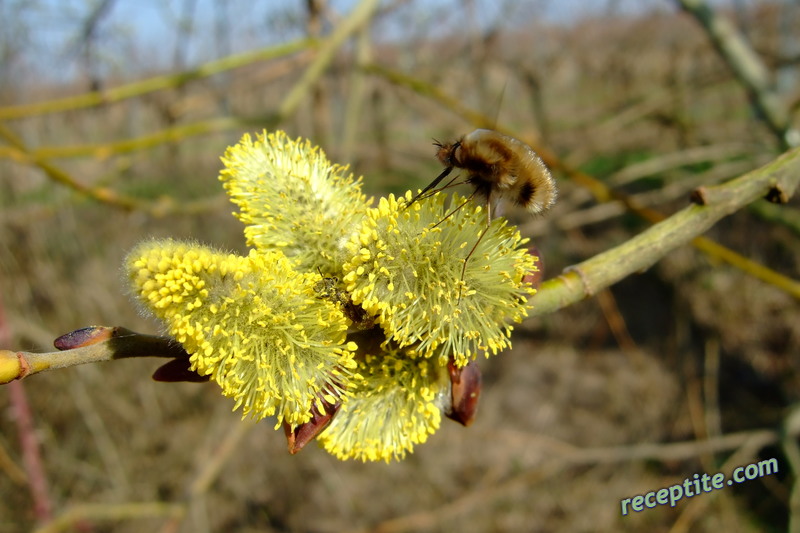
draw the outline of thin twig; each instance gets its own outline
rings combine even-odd
[[[638,346],[631,336],[624,317],[620,311],[613,293],[609,290],[602,290],[597,295],[597,301],[609,327],[618,345],[623,352],[629,355],[637,354],[639,350]]]
[[[446,523],[448,517],[462,514],[478,504],[485,505],[505,494],[525,488],[559,474],[569,468],[602,464],[629,463],[633,461],[676,461],[692,459],[704,453],[716,453],[734,449],[750,452],[775,443],[781,438],[776,430],[756,430],[729,434],[712,439],[672,443],[651,443],[603,448],[578,448],[570,446],[557,446],[552,448],[553,454],[544,464],[524,471],[498,483],[469,490],[462,496],[444,505],[439,505],[434,509],[421,511],[387,520],[360,532],[393,533],[431,529],[440,524]],[[494,437],[503,442],[503,435],[499,434]]]
[[[126,210],[135,210],[147,213],[153,216],[162,216],[166,214],[189,213],[206,210],[215,203],[212,199],[188,203],[156,201],[148,201],[138,198],[121,194],[107,187],[93,187],[80,182],[67,172],[46,160],[50,157],[56,157],[57,153],[50,153],[45,156],[37,154],[35,150],[27,147],[17,135],[0,122],[0,137],[4,138],[13,148],[6,150],[6,155],[22,163],[33,165],[41,169],[50,179],[98,202]],[[131,151],[138,150],[181,139],[191,135],[197,135],[225,129],[231,129],[242,124],[241,119],[229,118],[221,118],[162,130],[154,134],[130,140],[114,143],[113,151],[109,153],[103,152],[110,146],[92,146],[81,148],[95,156],[125,153]]]
[[[709,437],[716,437],[722,433],[722,421],[720,411],[719,393],[720,385],[720,345],[719,340],[715,337],[710,337],[706,340],[705,347],[704,367],[703,380],[703,390],[705,417],[705,426]]]
[[[278,116],[285,117],[293,114],[308,93],[322,75],[333,59],[335,53],[347,38],[367,23],[371,18],[378,4],[378,0],[362,0],[352,11],[349,15],[334,31],[330,37],[321,43],[318,56],[314,59],[298,82],[290,91],[282,102],[278,110]]]
[[[36,521],[40,523],[47,521],[52,517],[52,505],[49,495],[49,485],[41,457],[40,445],[31,410],[25,391],[24,385],[20,382],[14,382],[9,385],[10,404],[12,406],[20,441],[20,447],[23,453],[23,461],[33,502],[34,513],[36,517]]]
[[[708,171],[699,174],[683,177],[661,187],[643,192],[630,195],[630,202],[642,207],[650,207],[688,198],[690,192],[701,186],[715,184],[723,180],[727,180],[747,172],[753,168],[753,161],[734,161],[714,166]],[[615,200],[606,203],[594,204],[582,209],[566,209],[566,213],[553,222],[560,230],[565,231],[586,225],[602,222],[625,214],[628,210],[622,201]],[[544,219],[534,219],[520,226],[520,231],[525,235],[535,235],[534,229],[546,226]],[[778,210],[791,208],[787,206],[777,206],[767,203]],[[577,197],[572,204],[583,203],[583,199]],[[561,198],[559,203],[564,203],[565,198]]]
[[[422,96],[431,98],[475,126],[485,128],[494,128],[496,121],[490,117],[463,104],[461,100],[450,96],[435,86],[423,80],[389,68],[376,63],[369,63],[361,67],[365,72],[379,76],[396,85],[408,88],[415,93]]]
[[[183,358],[189,357],[181,345],[169,337],[146,335],[137,333],[122,327],[91,326],[65,335],[56,340],[56,346],[60,351],[40,353],[0,350],[0,384],[22,379],[39,372],[85,364],[126,358],[139,357]]]
[[[362,70],[357,68],[352,70],[349,76],[350,85],[347,98],[344,118],[341,154],[343,161],[352,162],[357,141],[358,128],[362,121],[362,116],[367,93],[367,79]],[[372,49],[371,27],[366,25],[358,32],[356,43],[356,61],[359,66],[371,62]]]
[[[102,521],[112,521],[117,522],[158,517],[170,517],[183,516],[186,512],[184,504],[157,502],[142,502],[138,503],[132,503],[112,504],[108,503],[98,504],[85,504],[73,506],[62,513],[54,520],[34,531],[34,533],[56,533],[66,531],[74,531],[78,523],[89,521],[93,522]]]
[[[743,36],[730,21],[716,13],[705,0],[678,0],[680,6],[697,20],[705,30],[710,40],[743,86],[747,90],[765,123],[777,138],[783,150],[796,145],[800,142],[800,132],[791,128],[787,108],[779,97],[770,80],[770,74],[766,67]]]
[[[223,470],[224,465],[234,454],[239,449],[239,445],[255,426],[257,422],[251,418],[233,423],[232,430],[226,433],[226,437],[209,459],[204,461],[203,468],[198,474],[192,482],[188,491],[191,498],[206,493]]]
[[[33,148],[16,141],[8,128],[2,125],[2,136],[13,145],[0,148],[0,157],[11,159],[19,163],[36,164],[41,160],[92,157],[99,159],[128,154],[161,146],[165,144],[182,142],[191,137],[215,133],[234,129],[253,124],[262,123],[264,118],[219,117],[212,119],[197,121],[166,128],[137,137],[103,143],[51,146]]]
[[[641,162],[632,164],[606,178],[607,184],[612,187],[618,187],[635,181],[647,176],[657,175],[687,165],[727,160],[740,157],[752,151],[750,146],[743,143],[729,143],[720,145],[702,146],[689,148],[676,152],[661,154]]]
[[[779,224],[787,228],[797,236],[800,236],[800,209],[790,206],[781,206],[765,201],[756,201],[748,207],[755,215],[769,222]]]
[[[192,70],[142,80],[104,91],[96,91],[55,100],[14,106],[0,107],[0,121],[17,119],[52,113],[81,109],[112,103],[166,89],[177,88],[191,81],[204,78],[222,72],[250,64],[291,54],[312,46],[313,40],[301,39],[292,42],[227,57],[206,63]]]
[[[48,478],[43,465],[40,444],[32,412],[25,391],[24,383],[14,382],[8,387],[9,401],[18,433],[25,475],[33,503],[34,516],[39,524],[51,519],[53,506],[50,495]],[[11,340],[11,332],[6,317],[1,293],[0,296],[0,345],[8,345]]]
[[[70,393],[81,415],[80,419],[88,430],[88,434],[84,445],[87,450],[93,446],[103,464],[110,485],[113,486],[114,500],[123,501],[131,497],[131,483],[125,467],[127,463],[122,460],[124,453],[120,451],[111,435],[112,432],[98,411],[98,403],[92,399],[85,382],[86,373],[76,372],[77,379],[70,380]],[[84,366],[81,370],[88,370]]]
[[[602,203],[614,200],[622,202],[629,211],[652,223],[664,221],[666,216],[657,211],[639,206],[626,194],[613,190],[596,178],[569,165],[548,148],[524,138],[550,168],[567,176],[575,183],[583,187],[591,193],[595,200]],[[392,83],[408,88],[418,94],[429,97],[477,127],[493,127],[492,122],[488,117],[465,106],[458,100],[449,96],[436,87],[420,79],[373,64],[364,67],[366,71],[383,77]],[[800,284],[709,239],[704,237],[697,237],[690,241],[693,246],[712,257],[728,263],[744,272],[794,295],[800,294]],[[543,284],[542,289],[550,290],[548,284],[557,284],[561,282],[552,280]],[[498,131],[514,136],[516,134],[498,126]],[[564,306],[554,306],[549,309],[556,309]],[[545,298],[539,296],[540,302]],[[534,315],[541,314],[535,310]],[[572,300],[568,303],[573,303],[578,300]]]
[[[715,490],[701,498],[692,498],[686,505],[678,518],[670,529],[668,533],[685,533],[692,530],[692,525],[705,514],[710,504],[720,497],[724,497],[727,493],[721,490]],[[717,471],[727,473],[732,471],[736,467],[747,463],[757,456],[758,451],[768,444],[761,440],[754,438],[743,442]],[[775,436],[779,437],[776,431]],[[793,438],[797,438],[796,434]]]
[[[794,149],[769,164],[722,185],[711,187],[703,191],[704,205],[691,205],[622,244],[569,269],[559,277],[544,282],[532,299],[533,316],[547,314],[588,297],[633,273],[646,269],[672,250],[690,242],[702,249],[710,251],[731,261],[738,258],[723,254],[720,245],[699,236],[719,220],[761,197],[767,196],[777,187],[783,191],[779,194],[791,196],[800,181],[800,149]],[[754,270],[753,275],[768,276],[770,282],[800,299],[800,282],[784,277],[764,267],[764,271]]]
[[[13,108],[0,109],[0,118],[18,118],[35,114],[87,107],[139,95],[157,90],[178,86],[187,81],[261,59],[287,54],[307,47],[311,40],[303,40],[249,54],[245,54],[210,63],[194,71],[152,79],[122,87],[109,93],[90,93],[79,98],[67,99],[42,104],[38,107],[20,106]],[[179,211],[182,207],[177,204],[164,205],[158,202],[150,202],[124,195],[105,187],[92,187],[81,183],[65,171],[49,162],[48,158],[60,155],[75,155],[76,148],[50,148],[42,154],[30,149],[9,129],[0,122],[0,134],[16,151],[6,150],[6,156],[39,167],[52,179],[96,201],[127,210],[135,210],[157,215]],[[377,0],[363,0],[337,28],[329,38],[320,45],[320,52],[311,63],[300,80],[285,97],[276,112],[265,118],[251,119],[254,123],[267,124],[272,127],[295,112],[304,97],[316,83],[332,60],[335,52],[352,33],[368,22],[378,4]],[[234,118],[224,117],[163,130],[140,138],[114,143],[112,153],[117,154],[147,148],[167,142],[180,140],[190,135],[232,128],[250,122]],[[110,155],[107,145],[77,148],[96,156],[100,154]]]

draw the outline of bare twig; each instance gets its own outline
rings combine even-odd
[[[250,432],[255,426],[257,422],[251,418],[249,418],[233,424],[231,431],[227,432],[224,440],[217,448],[212,455],[203,462],[203,467],[191,483],[188,492],[190,498],[196,497],[207,492],[213,483],[223,470],[226,463],[240,448],[240,443]]]
[[[317,142],[323,146],[327,146],[331,132],[330,101],[329,92],[324,84],[317,83],[311,90],[312,96],[311,110],[313,135]],[[323,34],[323,14],[327,7],[325,0],[305,0],[307,15],[306,30],[310,39],[320,40]]]
[[[583,187],[591,193],[598,202],[619,201],[630,211],[653,223],[663,221],[666,217],[658,211],[640,207],[626,194],[611,189],[601,181],[567,164],[552,151],[546,147],[527,139],[523,139],[536,150],[542,159],[550,168],[567,176],[575,183]],[[418,94],[431,98],[477,127],[493,127],[492,121],[488,117],[465,106],[458,100],[449,96],[436,87],[420,79],[373,64],[365,67],[366,71],[383,77],[393,83],[406,87]],[[707,238],[700,236],[690,241],[693,246],[711,257],[726,262],[750,275],[758,278],[794,295],[800,294],[798,283],[754,261],[750,260]],[[498,126],[497,130],[514,136],[516,134]]]
[[[16,160],[40,168],[50,179],[98,202],[126,210],[136,210],[148,213],[152,216],[162,216],[168,213],[191,213],[208,210],[213,202],[203,200],[184,204],[168,201],[147,201],[134,197],[121,194],[107,187],[86,185],[61,168],[47,161],[51,157],[59,157],[59,151],[55,149],[43,155],[27,147],[17,135],[0,122],[0,138],[4,138],[13,148],[3,154]],[[166,129],[146,137],[114,143],[115,153],[123,153],[181,139],[187,136],[216,131],[220,129],[229,129],[242,123],[237,118],[222,118]],[[93,155],[108,154],[106,146],[84,147],[86,152],[94,152]],[[65,149],[60,153],[65,153],[70,149]]]
[[[631,202],[638,206],[649,207],[672,201],[683,200],[688,197],[690,192],[701,186],[714,184],[745,173],[753,168],[754,161],[734,161],[722,164],[716,165],[706,172],[684,176],[659,188],[635,194],[629,196]],[[554,222],[559,229],[566,231],[589,224],[595,224],[628,213],[624,202],[616,200],[605,203],[594,204],[582,209],[569,209]],[[543,219],[534,219],[520,226],[520,231],[526,235],[535,235],[535,229],[546,226]],[[573,205],[585,202],[585,196],[580,189],[575,196],[581,195],[573,201]],[[763,202],[777,210],[791,208]],[[562,197],[558,200],[563,204],[566,199]]]
[[[717,499],[726,495],[726,491],[715,490],[701,498],[693,498],[688,502],[678,518],[670,529],[668,533],[685,533],[692,530],[691,525],[702,517],[707,510],[709,505]],[[729,473],[736,467],[752,460],[763,447],[771,443],[761,439],[755,438],[743,442],[737,448],[734,453],[730,455],[718,471]],[[774,437],[779,437],[778,432],[774,432]]]
[[[678,0],[681,7],[693,16],[702,26],[719,53],[748,92],[766,124],[777,138],[783,149],[800,144],[800,132],[790,128],[788,110],[777,94],[770,80],[770,76],[766,67],[734,25],[724,17],[717,14],[708,4],[707,0]]]
[[[76,372],[77,379],[70,379],[70,392],[76,406],[80,410],[82,422],[88,430],[87,437],[84,445],[87,449],[93,447],[97,451],[110,484],[113,488],[115,501],[124,501],[130,498],[132,493],[130,480],[126,468],[127,463],[122,460],[124,453],[120,451],[112,435],[112,431],[98,411],[102,403],[94,401],[85,381],[86,374],[82,372]],[[83,366],[82,371],[91,369]]]
[[[191,81],[204,78],[222,72],[250,64],[283,56],[308,48],[312,44],[312,40],[302,39],[296,41],[227,57],[201,65],[196,69],[139,81],[104,91],[96,91],[55,100],[23,105],[0,107],[0,121],[16,119],[98,106],[140,96],[157,91],[179,87]]]
[[[790,206],[781,206],[765,201],[758,201],[749,206],[750,210],[755,214],[765,220],[785,226],[797,236],[800,236],[800,209]]]
[[[616,299],[610,290],[603,290],[597,294],[597,301],[609,327],[618,345],[622,351],[630,355],[637,354],[639,349],[636,343],[631,336],[624,317],[620,312],[617,304]]]
[[[156,517],[168,517],[183,516],[186,512],[184,504],[157,502],[140,502],[142,503],[102,504],[87,504],[77,505],[60,514],[55,520],[35,530],[35,533],[55,533],[67,531],[74,531],[77,524],[87,521],[112,521],[119,522],[129,520]]]
[[[750,146],[740,143],[729,143],[717,145],[693,147],[676,152],[662,154],[642,162],[629,165],[622,170],[608,177],[607,182],[611,187],[618,187],[633,182],[646,176],[656,175],[686,165],[718,161],[740,157],[752,150]]]
[[[633,273],[648,268],[670,251],[689,242],[718,254],[722,252],[712,242],[699,236],[719,220],[761,197],[771,195],[778,189],[778,194],[784,196],[793,194],[800,181],[800,149],[794,149],[767,165],[725,184],[702,190],[703,205],[691,205],[622,244],[569,269],[559,277],[544,282],[532,300],[534,307],[533,316],[547,314],[585,298]],[[770,271],[770,282],[800,299],[800,282],[779,275]],[[753,271],[754,275],[766,274]]]
[[[263,123],[262,117],[250,119],[231,117],[216,118],[172,126],[145,135],[102,143],[50,146],[43,146],[34,148],[26,147],[19,139],[15,139],[8,128],[1,124],[2,136],[11,146],[0,147],[0,157],[10,159],[22,163],[39,165],[42,160],[88,157],[103,159],[117,155],[122,155],[157,147],[169,143],[176,143],[184,141],[189,137],[204,135],[237,128],[251,124]],[[81,186],[72,184],[60,179],[55,180],[82,192]]]
[[[359,126],[362,121],[362,114],[367,93],[367,82],[365,74],[359,69],[355,69],[349,74],[350,88],[348,92],[344,119],[342,148],[341,152],[343,161],[352,162]],[[372,58],[372,47],[371,28],[365,25],[358,33],[356,44],[356,60],[358,65],[367,64]]]
[[[779,441],[779,432],[770,430],[755,430],[730,434],[711,439],[673,443],[651,443],[602,448],[578,448],[560,445],[552,448],[553,453],[544,464],[524,471],[498,483],[469,490],[462,496],[444,505],[439,505],[434,509],[422,511],[387,520],[369,529],[359,530],[365,533],[369,531],[379,533],[395,533],[435,528],[438,524],[445,523],[448,517],[460,514],[479,502],[482,506],[504,495],[550,478],[570,468],[591,465],[625,463],[638,460],[673,461],[692,459],[702,454],[722,452],[738,448],[737,460],[741,458],[742,450],[749,453]],[[504,437],[501,433],[496,437],[502,441]],[[722,468],[727,471],[731,468],[727,466]],[[531,439],[527,439],[528,447]]]
[[[43,353],[19,352],[0,350],[0,384],[18,380],[42,371],[73,366],[82,364],[136,357],[188,358],[188,355],[180,344],[170,338],[140,334],[121,327],[92,326],[78,330],[58,338],[55,343],[60,351]]]
[[[49,482],[43,464],[39,440],[30,406],[22,383],[14,382],[9,386],[9,398],[15,421],[23,457],[24,476],[29,488],[33,504],[35,518],[40,524],[52,518],[52,503],[49,492]],[[5,313],[5,308],[0,297],[0,345],[10,344],[11,334]]]
[[[248,122],[226,117],[167,129],[136,139],[122,141],[113,145],[63,148],[51,148],[42,152],[28,148],[18,136],[0,122],[0,135],[13,147],[1,155],[39,167],[53,180],[97,201],[127,210],[143,211],[155,215],[182,211],[186,206],[150,202],[124,195],[106,187],[93,187],[82,183],[57,166],[49,162],[49,158],[79,153],[96,156],[124,153],[182,139],[186,136],[235,127]],[[0,119],[19,118],[38,114],[82,108],[132,97],[167,88],[179,87],[191,80],[252,62],[290,53],[309,46],[310,40],[304,40],[256,52],[240,55],[209,63],[193,71],[146,80],[104,93],[90,93],[76,97],[29,106],[0,108]],[[350,35],[369,21],[377,5],[377,0],[363,0],[325,42],[321,44],[319,53],[309,66],[300,80],[286,96],[275,113],[252,121],[261,125],[266,122],[271,128],[296,110],[303,98],[314,85],[332,60],[335,52]],[[197,205],[189,209],[196,211]]]
[[[42,523],[52,518],[52,505],[49,495],[49,486],[42,462],[39,442],[32,415],[23,384],[19,382],[9,384],[10,403],[13,408],[14,417],[19,435],[20,445],[23,455],[23,460],[33,502],[34,512],[37,522]]]
[[[285,117],[291,115],[316,83],[331,62],[335,53],[347,38],[368,22],[373,14],[378,4],[378,0],[362,0],[349,15],[320,46],[318,55],[307,69],[300,80],[285,97],[278,110],[278,116]]]
[[[703,392],[705,412],[705,425],[707,433],[711,437],[719,436],[722,432],[722,420],[720,412],[719,390],[720,388],[720,344],[718,338],[711,337],[706,340],[705,350],[703,382]]]
[[[495,127],[495,120],[484,114],[466,106],[458,99],[450,96],[437,87],[423,80],[389,68],[376,63],[362,65],[364,72],[379,76],[396,85],[408,88],[419,95],[431,98],[477,127],[490,128]]]

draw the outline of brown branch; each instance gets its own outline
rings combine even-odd
[[[214,199],[185,202],[177,202],[170,199],[151,201],[118,193],[111,188],[86,185],[61,168],[48,161],[52,157],[91,155],[99,157],[136,151],[171,142],[178,142],[189,136],[199,135],[227,129],[232,129],[251,122],[230,117],[225,117],[165,129],[150,135],[109,144],[74,147],[51,148],[41,151],[27,147],[17,135],[0,122],[0,137],[4,138],[12,147],[4,149],[0,148],[0,157],[7,157],[21,163],[37,167],[41,170],[52,180],[78,193],[98,202],[125,210],[136,210],[154,216],[163,216],[169,214],[193,214],[199,212],[205,212],[215,207]],[[265,119],[253,119],[252,122],[263,124]],[[268,118],[266,122],[273,124],[272,120]]]
[[[48,478],[43,465],[40,443],[33,416],[22,382],[12,382],[9,388],[9,401],[13,414],[13,419],[17,427],[26,481],[33,501],[34,515],[37,522],[44,522],[51,519],[53,506],[50,495]],[[0,298],[0,345],[10,343],[11,334],[6,317],[4,304]]]
[[[358,127],[363,121],[363,109],[368,93],[367,81],[366,76],[361,69],[355,68],[348,75],[350,86],[345,105],[345,109],[341,148],[342,160],[352,164],[358,137]],[[365,25],[358,33],[356,43],[356,64],[361,65],[367,64],[373,57],[371,27]]]

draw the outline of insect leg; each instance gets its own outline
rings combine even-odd
[[[438,222],[431,227],[432,228],[436,227],[458,211],[466,205],[466,203],[473,199],[477,192],[477,190],[467,197],[465,201],[445,216]]]
[[[490,226],[491,220],[491,196],[487,197],[487,225],[481,232],[477,240],[464,260],[464,263],[462,267],[461,277],[460,279],[463,283],[465,274],[467,263],[475,251],[478,245],[481,241],[487,232]],[[458,300],[460,301],[460,291]]]

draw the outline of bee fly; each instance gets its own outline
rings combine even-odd
[[[470,200],[477,196],[486,199],[487,225],[465,259],[461,276],[463,280],[467,262],[485,234],[492,219],[493,202],[508,200],[523,207],[533,214],[540,214],[552,206],[557,196],[557,191],[554,179],[542,160],[531,147],[515,138],[487,129],[478,129],[451,143],[442,143],[437,141],[433,144],[438,148],[436,157],[446,167],[436,178],[407,204],[406,208],[421,199],[454,185],[455,177],[443,186],[430,192],[456,168],[464,170],[467,174],[464,182],[473,186],[474,190],[464,203],[452,210],[441,222],[463,207]]]

